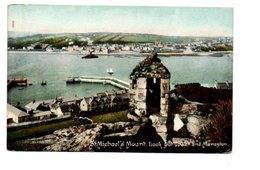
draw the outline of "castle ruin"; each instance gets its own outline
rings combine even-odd
[[[162,64],[160,59],[157,57],[157,53],[152,53],[149,55],[135,67],[130,75],[130,79],[132,80],[131,86],[129,91],[130,97],[130,113],[133,113],[141,117],[149,117],[150,115],[157,114],[163,117],[167,117],[169,106],[170,82],[170,73],[168,69]]]

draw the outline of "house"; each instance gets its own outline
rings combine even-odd
[[[53,50],[54,49],[50,46],[49,45],[46,49],[46,52],[52,52]]]
[[[7,122],[9,123],[13,122],[17,123],[26,122],[30,120],[30,115],[27,113],[9,104],[7,104]]]
[[[96,96],[94,100],[98,101],[97,102],[97,106],[95,110],[99,112],[103,112],[104,108],[104,100],[101,96],[97,96],[97,98]]]
[[[69,97],[60,98],[62,97],[57,98],[55,103],[51,105],[51,112],[52,112],[59,117],[59,116],[70,115],[72,114],[70,113],[78,113],[79,109],[80,98],[76,97],[77,96]]]
[[[90,44],[90,46],[94,44],[92,43],[95,41],[92,40],[88,40],[87,42],[89,46]]]
[[[100,110],[98,111],[102,111],[109,110],[111,109],[111,97],[109,93],[107,92],[100,92],[102,93],[97,93],[98,98],[97,100],[99,104],[100,105],[98,109]]]
[[[78,113],[79,107],[78,109],[78,105],[74,104],[60,103],[62,104],[57,105],[59,104],[54,104],[51,109],[51,113],[52,111],[56,116],[60,117],[61,116],[71,115],[73,113]]]
[[[62,98],[62,103],[65,103],[69,105],[74,104],[80,103],[79,102],[80,100],[81,99],[75,96],[71,96],[73,97],[66,97]]]
[[[97,98],[93,96],[91,97],[83,98],[80,103],[80,111],[83,112],[88,112],[95,111],[97,107],[98,103],[96,99]]]
[[[27,113],[32,112],[38,110],[45,111],[50,110],[50,106],[56,102],[56,100],[51,100],[53,99],[49,100],[35,101],[35,100],[26,105],[25,106],[26,110],[27,108]]]
[[[131,49],[131,47],[129,46],[125,46],[120,49],[123,51],[130,51]]]
[[[37,111],[31,116],[31,120],[35,121],[38,120],[43,120],[51,118],[51,116],[54,114],[50,111]]]
[[[129,93],[127,92],[125,93],[123,93],[116,96],[119,98],[119,103],[118,103],[121,109],[122,108],[127,108],[129,105]]]
[[[27,50],[34,50],[34,47],[32,46],[27,46]]]
[[[104,96],[103,98],[104,110],[108,111],[112,109],[111,106],[111,96]]]
[[[228,90],[232,89],[233,85],[233,83],[229,83],[228,81],[224,82],[217,82],[217,79],[215,83],[215,88],[218,89],[224,89]]]
[[[111,97],[110,101],[111,99],[110,104],[111,109],[116,109],[114,110],[118,109],[119,103],[119,98],[115,95],[111,95]]]

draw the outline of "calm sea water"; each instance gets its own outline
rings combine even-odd
[[[77,55],[53,53],[49,54],[45,53],[8,53],[8,77],[13,76],[25,76],[32,85],[24,88],[19,87],[13,88],[8,91],[8,103],[15,104],[19,102],[23,105],[35,100],[49,99],[61,96],[63,97],[76,96],[80,97],[89,96],[102,91],[115,89],[115,87],[109,85],[93,84],[88,84],[66,85],[65,79],[70,76],[81,76],[85,75],[90,76],[108,76],[106,70],[111,67],[114,71],[113,76],[125,81],[130,82],[129,76],[132,70],[138,63],[144,59],[144,56],[133,56],[129,55],[115,56],[107,56],[103,55],[96,59],[81,59],[82,55]],[[171,84],[182,83],[198,82],[205,86],[214,86],[215,80],[232,82],[232,78],[233,64],[232,55],[227,55],[223,57],[211,57],[207,56],[195,57],[190,56],[174,57],[160,57],[164,65],[168,68],[171,73]],[[43,80],[48,82],[46,86],[40,86]]]

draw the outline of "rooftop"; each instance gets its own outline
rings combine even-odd
[[[25,106],[26,109],[31,110],[36,110],[37,109],[39,105],[43,104],[46,105],[50,105],[55,103],[55,100],[50,99],[50,100],[35,101],[33,101],[29,103]]]
[[[72,97],[66,97],[62,98],[62,102],[69,102],[78,101],[81,99],[75,96],[70,96]]]
[[[43,111],[41,112],[36,113],[32,116],[35,117],[43,116],[47,115],[51,115],[53,113],[50,111]]]
[[[11,117],[10,114],[14,114],[19,117],[28,116],[29,116],[29,114],[21,110],[20,110],[17,108],[9,104],[7,104],[7,117],[10,118]]]

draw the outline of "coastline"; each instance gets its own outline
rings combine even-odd
[[[214,52],[192,52],[174,53],[158,53],[159,56],[168,56],[166,57],[175,56],[208,56],[217,57],[221,57],[225,54],[233,54],[233,51],[218,51]],[[56,52],[40,51],[26,51],[12,50],[8,50],[7,53],[26,53],[45,54],[61,54],[78,55],[85,55],[90,53],[80,52],[68,52],[64,51],[60,52]],[[101,55],[105,55],[109,56],[116,55],[136,55],[140,56],[141,55],[145,56],[151,53],[130,52],[128,50],[127,52],[123,51],[122,52],[112,53],[94,53],[92,54]]]

